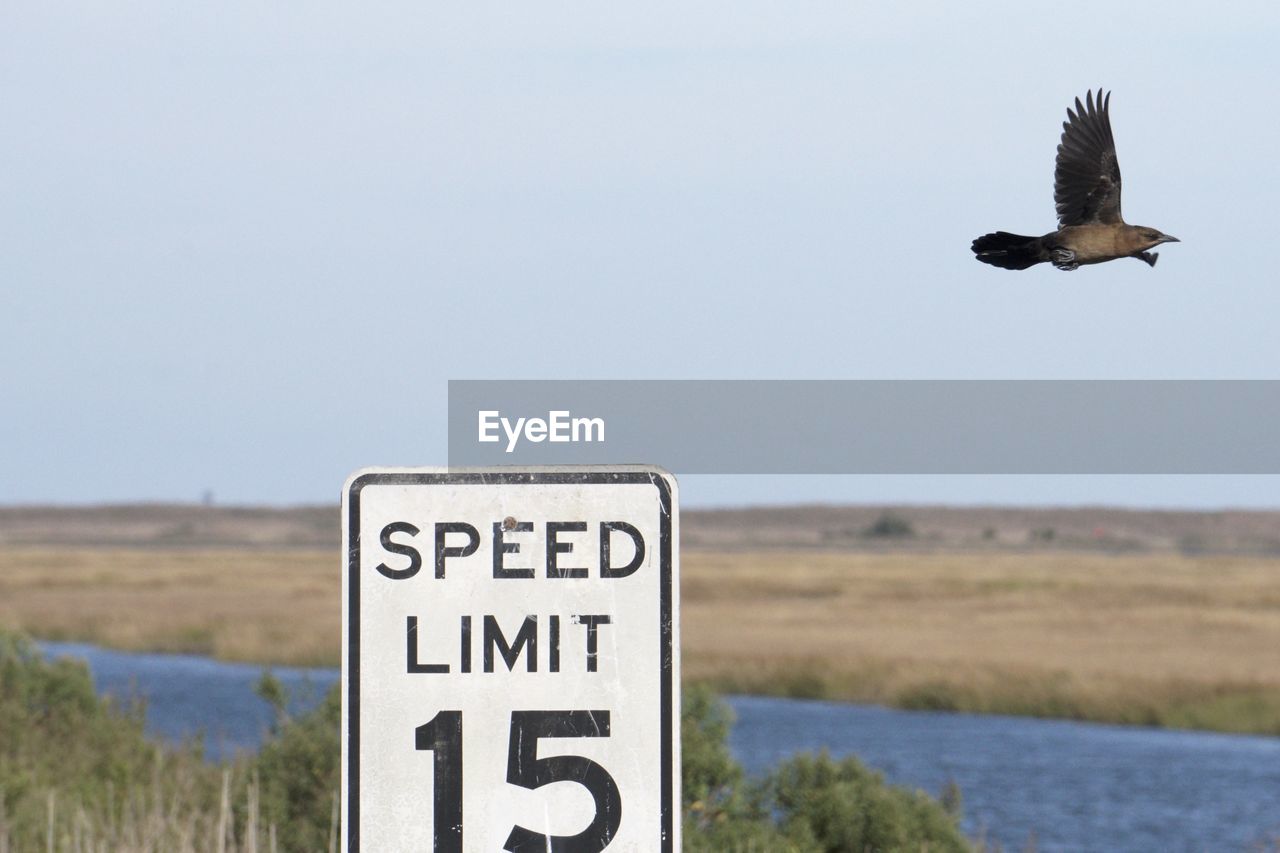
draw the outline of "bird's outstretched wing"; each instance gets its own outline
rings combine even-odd
[[[1112,224],[1121,223],[1121,179],[1109,117],[1109,92],[1104,96],[1100,88],[1096,102],[1090,89],[1084,104],[1076,97],[1074,113],[1070,108],[1057,153],[1055,172],[1055,202],[1060,227],[1093,223]]]

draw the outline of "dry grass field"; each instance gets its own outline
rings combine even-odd
[[[871,701],[906,707],[986,711],[1164,725],[1280,733],[1280,559],[1242,556],[1188,556],[1170,552],[1114,555],[1061,552],[1028,553],[801,553],[685,554],[682,617],[685,677],[711,680],[728,689]]]
[[[155,650],[211,655],[220,659],[304,665],[335,665],[339,662],[341,626],[339,566],[336,551],[263,549],[56,548],[42,547],[0,548],[0,626],[20,629],[38,638],[86,641],[126,650]]]
[[[1097,551],[1074,549],[828,549],[783,547],[739,551],[689,548],[682,554],[683,664],[686,678],[711,681],[726,689],[878,702],[907,707],[988,711],[1280,734],[1280,557],[1189,554],[1175,550]],[[171,650],[277,664],[337,664],[340,644],[339,564],[336,549],[308,547],[64,547],[12,544],[0,547],[0,623],[45,638],[85,640],[126,649]]]

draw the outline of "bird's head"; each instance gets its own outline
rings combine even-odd
[[[1138,226],[1136,236],[1141,244],[1141,250],[1147,250],[1164,243],[1177,242],[1181,241],[1177,238],[1163,233],[1156,229],[1142,226]]]

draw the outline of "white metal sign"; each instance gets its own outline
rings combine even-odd
[[[343,836],[347,853],[490,851],[670,851],[679,849],[678,517],[675,482],[666,472],[650,467],[528,469],[381,469],[356,472],[344,489]]]

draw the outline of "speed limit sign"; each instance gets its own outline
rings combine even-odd
[[[679,783],[677,495],[673,478],[656,467],[622,467],[506,469],[367,469],[352,475],[344,489],[343,834],[345,851],[513,851],[664,851],[679,850]]]

